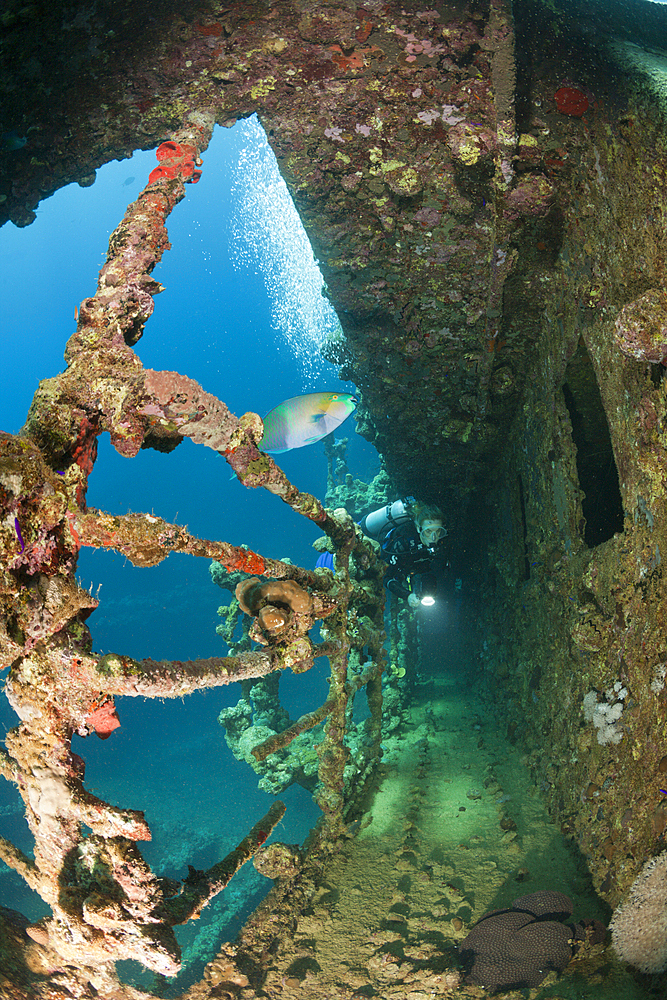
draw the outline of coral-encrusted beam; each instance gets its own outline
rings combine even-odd
[[[14,870],[21,875],[28,885],[35,891],[39,892],[43,881],[43,877],[33,861],[23,853],[20,849],[4,838],[0,836],[0,858],[6,865]]]
[[[279,655],[275,650],[268,652],[264,650],[242,653],[234,657],[216,657],[191,661],[155,661],[149,658],[139,661],[123,656],[108,654],[101,658],[97,667],[98,683],[103,685],[106,695],[117,695],[167,698],[184,696],[201,689],[220,686],[243,680],[265,676],[281,666]]]
[[[251,751],[256,760],[263,761],[270,755],[288,746],[296,737],[313,728],[325,719],[335,707],[336,701],[330,698],[317,709],[299,717],[293,725],[269,738],[256,746]],[[379,675],[379,668],[375,662],[371,661],[363,672],[354,676],[344,685],[348,699],[371,680]]]
[[[143,442],[145,420],[137,411],[146,393],[143,388],[144,368],[132,348],[143,334],[144,326],[154,310],[154,296],[164,289],[150,274],[170,246],[165,221],[175,206],[185,195],[184,181],[193,179],[180,167],[169,177],[155,178],[128,207],[124,217],[110,237],[107,259],[100,272],[96,294],[83,300],[78,310],[77,329],[66,345],[67,370],[51,379],[44,380],[36,392],[23,433],[36,442],[57,469],[74,461],[88,476],[96,458],[96,442],[100,432],[109,431],[114,446],[122,455],[136,455]],[[186,143],[194,158],[209,144],[214,124],[213,116],[191,117],[174,137],[175,144]],[[79,499],[85,495],[85,480]]]
[[[261,486],[278,496],[296,512],[314,521],[338,544],[343,545],[351,534],[335,519],[330,517],[323,505],[313,496],[299,491],[269,455],[260,452],[257,446],[263,435],[263,423],[257,413],[246,413],[239,419],[229,412],[226,405],[189,378],[178,373],[147,370],[143,377],[143,398],[132,419],[137,415],[146,421],[141,440],[154,436],[163,440],[190,437],[194,442],[216,450],[226,459],[243,484],[253,488]]]
[[[315,710],[300,717],[293,725],[269,738],[256,746],[251,751],[256,760],[261,762],[274,753],[288,746],[296,737],[313,728],[326,718],[336,705],[335,699],[328,699],[325,703]]]
[[[100,659],[90,680],[92,684],[96,676],[98,685],[110,696],[132,696],[170,698],[181,697],[205,688],[221,686],[264,676],[274,671],[291,665],[286,659],[285,650],[279,646],[264,650],[258,650],[240,653],[232,657],[215,657],[190,661],[155,661],[151,659],[137,660],[115,654],[108,654]],[[311,661],[318,657],[330,655],[331,647],[329,643],[312,646]]]
[[[104,837],[119,836],[125,837],[131,840],[151,840],[151,833],[142,811],[138,810],[124,809],[112,806],[82,788],[74,797],[74,802],[78,817],[93,833]]]
[[[125,555],[135,566],[148,567],[158,564],[173,551],[213,559],[221,563],[230,572],[238,571],[254,575],[258,574],[278,578],[292,578],[307,586],[315,586],[322,590],[322,578],[312,572],[278,560],[269,559],[245,548],[234,546],[225,542],[201,539],[190,534],[185,527],[169,523],[154,515],[142,514],[112,515],[93,509],[79,512],[70,519],[70,529],[77,545],[112,549]]]
[[[285,814],[286,808],[282,802],[276,801],[265,815],[231,853],[207,871],[197,871],[191,868],[190,873],[185,881],[183,891],[177,898],[166,901],[167,922],[174,925],[183,923],[190,919],[197,918],[206,904],[229,883],[236,871],[251,858],[266,840],[275,826]]]

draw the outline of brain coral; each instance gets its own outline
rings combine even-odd
[[[541,890],[516,899],[510,909],[492,911],[477,922],[460,946],[460,955],[466,970],[465,982],[495,991],[539,986],[550,970],[562,972],[572,959],[572,940],[576,932],[574,927],[562,923],[573,912],[570,898],[557,891]]]
[[[664,971],[667,967],[667,850],[647,862],[631,887],[628,897],[614,912],[610,926],[613,947],[620,958],[644,973],[654,974]]]

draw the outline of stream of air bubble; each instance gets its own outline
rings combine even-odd
[[[256,118],[251,118],[235,126],[242,130],[247,140],[241,152],[232,188],[236,208],[231,227],[230,245],[231,255],[237,269],[251,269],[263,275],[271,305],[271,322],[278,338],[286,344],[300,366],[305,390],[319,386],[328,366],[319,351],[329,336],[337,336],[340,326],[335,310],[323,293],[324,283],[309,241],[261,125]]]

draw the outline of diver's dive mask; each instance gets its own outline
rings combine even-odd
[[[447,532],[440,522],[436,520],[427,519],[422,522],[418,529],[418,532],[421,540],[424,545],[430,548],[436,545],[440,540],[446,536]]]

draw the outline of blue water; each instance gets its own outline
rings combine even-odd
[[[233,413],[266,412],[286,397],[318,389],[354,391],[318,353],[318,343],[338,322],[319,290],[307,243],[290,213],[261,129],[252,120],[229,130],[218,128],[204,157],[203,176],[166,221],[172,246],[153,274],[165,287],[136,351],[146,367],[185,373],[226,402]],[[223,857],[268,808],[272,797],[257,790],[257,776],[229,752],[216,716],[240,697],[239,684],[166,704],[130,698],[116,701],[122,725],[108,740],[74,738],[74,750],[86,759],[86,788],[115,805],[145,810],[154,840],[140,847],[157,872],[184,878],[187,863],[203,869]],[[0,289],[4,315],[0,360],[6,376],[0,401],[0,428],[15,434],[21,427],[39,380],[62,371],[65,342],[75,329],[74,308],[93,292],[110,235],[156,164],[154,150],[103,166],[93,187],[68,186],[40,205],[35,223],[22,231],[6,225],[0,232]],[[312,567],[316,557],[311,544],[320,532],[269,493],[244,489],[218,454],[185,441],[169,456],[148,450],[129,460],[118,456],[104,434],[89,485],[87,504],[110,512],[145,511],[188,526],[194,535],[246,544],[260,553]],[[83,585],[99,593],[101,604],[88,620],[97,652],[115,651],[137,657],[184,659],[223,655],[227,649],[216,633],[217,609],[230,595],[211,584],[208,561],[173,555],[157,567],[139,570],[114,553],[87,549],[81,552],[77,573]],[[272,884],[247,865],[199,927],[179,930],[193,974]],[[295,485],[324,499],[327,467],[322,444],[281,455],[279,462]],[[326,699],[325,665],[308,674],[281,678],[281,700],[293,718]],[[294,785],[281,796],[289,807],[276,839],[301,843],[319,814],[307,793]],[[16,791],[4,782],[0,786],[0,832],[29,852],[31,843]],[[46,910],[13,873],[0,869],[0,904],[21,910],[34,920]],[[377,463],[376,452],[355,435],[353,418],[337,433],[349,438],[352,473],[366,480]],[[0,716],[3,732],[18,721],[2,698]]]

